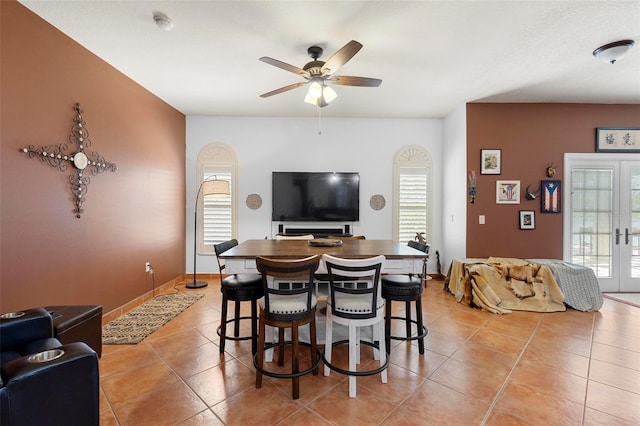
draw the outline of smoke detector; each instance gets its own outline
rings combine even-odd
[[[154,12],[153,18],[157,26],[164,31],[169,31],[173,28],[173,24],[170,18],[164,14],[156,12],[155,14]]]

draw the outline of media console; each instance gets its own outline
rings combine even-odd
[[[278,224],[278,235],[301,235],[312,234],[316,238],[335,236],[337,237],[342,236],[347,237],[351,236],[351,228],[349,224],[346,224],[342,226],[326,227],[309,227],[287,226],[283,224]]]

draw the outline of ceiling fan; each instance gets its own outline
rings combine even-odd
[[[262,57],[258,60],[282,69],[302,76],[306,81],[291,84],[263,94],[259,96],[265,98],[278,94],[309,84],[309,89],[305,98],[305,102],[322,107],[326,106],[337,97],[336,92],[326,84],[368,87],[378,87],[383,80],[373,78],[350,76],[336,76],[335,73],[357,53],[364,46],[353,39],[331,56],[326,62],[319,60],[323,53],[323,49],[315,45],[308,48],[307,53],[313,60],[309,62],[300,68],[269,57]]]

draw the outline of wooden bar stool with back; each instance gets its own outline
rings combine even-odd
[[[314,292],[314,274],[319,265],[320,257],[315,255],[301,259],[273,259],[257,256],[256,265],[262,276],[262,288],[265,296],[259,300],[260,313],[259,318],[258,349],[254,357],[254,366],[256,370],[256,388],[261,388],[263,375],[276,378],[292,378],[292,399],[299,399],[299,380],[301,376],[312,372],[316,376],[321,359],[316,340],[316,308],[317,300]],[[278,365],[283,367],[285,347],[291,347],[291,373],[284,373],[264,368],[265,351],[278,346]],[[311,354],[310,366],[300,372],[299,345],[309,346]],[[278,342],[265,343],[266,326],[276,327],[279,331]],[[309,343],[300,341],[299,327],[309,324]],[[285,342],[285,329],[291,329],[291,340]]]

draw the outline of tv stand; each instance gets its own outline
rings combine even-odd
[[[332,236],[339,237],[348,237],[352,236],[350,232],[350,225],[347,224],[341,227],[294,227],[285,226],[281,224],[278,228],[278,235],[286,235],[291,236],[311,234],[316,238],[320,238]]]
[[[334,229],[314,228],[289,228],[283,233],[279,233],[279,235],[292,236],[311,234],[316,238],[320,238],[332,236],[339,237],[345,237],[352,236],[349,234],[345,234],[342,229],[338,228]]]

